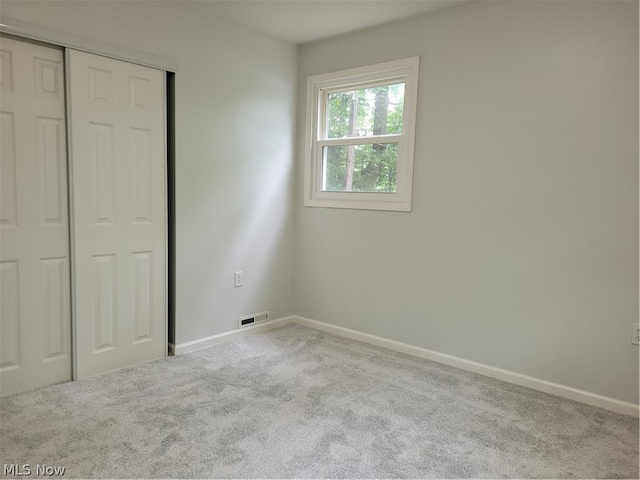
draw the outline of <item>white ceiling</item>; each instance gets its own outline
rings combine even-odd
[[[260,31],[287,41],[299,44],[377,25],[423,13],[430,12],[459,5],[474,0],[188,0],[187,4],[201,11],[232,22]]]

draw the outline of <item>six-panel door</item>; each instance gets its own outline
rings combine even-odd
[[[70,113],[72,120],[72,202],[74,219],[75,293],[77,351],[77,373],[79,378],[166,356],[166,333],[166,225],[165,94],[164,73],[159,70],[76,51],[70,51]]]
[[[1,37],[0,42],[1,57],[0,104],[0,307],[0,394],[5,395],[71,379],[71,358],[68,197],[63,53],[61,49]]]

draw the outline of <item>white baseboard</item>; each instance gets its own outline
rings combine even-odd
[[[295,317],[283,317],[283,318],[266,321],[255,325],[203,338],[196,340],[175,345],[170,344],[170,350],[175,355],[179,355],[191,352],[242,337],[264,331],[274,328],[283,326],[293,321]]]
[[[294,316],[289,320],[295,323],[341,336],[397,351],[403,353],[431,360],[498,379],[583,403],[596,406],[619,413],[636,417],[640,417],[640,406],[635,404],[550,382],[503,369],[482,364],[451,355],[441,353],[349,329],[302,317]]]

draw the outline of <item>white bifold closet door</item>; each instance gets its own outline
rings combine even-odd
[[[69,55],[71,136],[73,237],[77,376],[80,378],[165,356],[167,350],[166,191],[165,118],[165,77],[163,71],[72,50]]]
[[[1,37],[0,42],[1,55],[0,114],[0,351],[0,394],[5,395],[71,379],[71,358],[68,201],[63,50]]]

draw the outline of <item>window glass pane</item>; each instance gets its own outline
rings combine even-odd
[[[393,134],[401,134],[404,100],[404,82],[395,84],[365,88],[356,90],[335,92],[327,95],[326,117],[327,121],[327,138],[336,138]]]
[[[329,146],[323,148],[324,191],[372,192],[389,193],[396,193],[397,186],[398,142],[392,143],[343,146]]]

